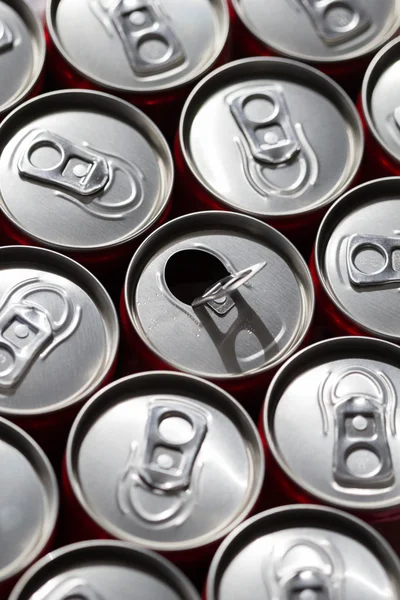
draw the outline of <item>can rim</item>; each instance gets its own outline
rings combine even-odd
[[[184,215],[174,219],[162,225],[145,239],[133,255],[126,274],[123,291],[124,304],[131,326],[138,335],[149,351],[167,365],[173,369],[217,383],[225,381],[240,381],[249,379],[272,370],[285,361],[303,342],[311,326],[314,314],[315,304],[315,294],[311,275],[306,262],[292,242],[271,226],[253,217],[230,211],[217,211],[205,211]],[[199,372],[192,369],[187,369],[177,363],[171,361],[155,348],[150,343],[144,334],[133,310],[133,302],[131,302],[131,293],[136,282],[132,281],[139,260],[143,260],[142,256],[161,236],[165,236],[169,229],[181,232],[184,223],[208,218],[212,216],[219,219],[227,219],[231,222],[239,221],[245,219],[251,228],[264,228],[269,235],[275,238],[289,250],[284,256],[294,259],[297,263],[295,271],[298,275],[302,271],[302,286],[305,292],[302,309],[304,321],[302,325],[302,332],[288,348],[267,365],[242,373],[233,374],[225,373],[213,373]]]
[[[0,407],[0,417],[11,418],[27,418],[35,416],[52,415],[59,413],[72,406],[80,404],[92,395],[107,378],[117,356],[120,337],[120,331],[117,311],[107,291],[98,279],[87,269],[72,259],[52,250],[30,246],[2,246],[0,250],[0,256],[7,255],[13,256],[16,252],[21,255],[20,263],[26,254],[30,265],[37,255],[39,259],[43,257],[44,266],[49,264],[62,267],[67,272],[77,273],[82,280],[90,281],[90,285],[97,294],[97,299],[101,299],[109,314],[110,326],[106,328],[107,348],[107,359],[101,373],[84,392],[72,400],[66,400],[56,405],[42,408],[17,410],[12,408]],[[76,280],[70,279],[77,285]],[[82,287],[83,291],[88,291]]]
[[[14,577],[29,565],[41,554],[48,544],[54,532],[58,516],[60,499],[56,476],[48,458],[45,453],[35,440],[18,426],[0,417],[0,431],[3,430],[9,431],[6,437],[15,442],[15,446],[26,458],[34,469],[43,486],[43,495],[46,495],[46,505],[43,517],[43,530],[39,540],[28,554],[21,559],[17,558],[11,566],[0,571],[0,583],[8,580]]]
[[[0,192],[0,211],[12,224],[18,230],[31,240],[46,248],[60,252],[71,252],[89,255],[104,250],[123,246],[144,235],[151,229],[166,210],[171,199],[175,176],[174,164],[172,154],[167,142],[159,128],[143,111],[126,101],[108,93],[93,90],[63,89],[46,93],[31,99],[14,109],[0,124],[0,137],[8,127],[12,130],[13,120],[17,121],[34,106],[43,103],[50,103],[53,98],[63,97],[67,100],[76,97],[82,102],[89,101],[99,97],[106,106],[111,104],[122,109],[124,113],[129,112],[132,119],[130,126],[139,125],[139,130],[143,135],[147,134],[146,140],[153,150],[159,162],[163,163],[164,171],[161,175],[168,175],[159,208],[150,221],[139,231],[125,235],[122,239],[106,243],[83,246],[76,246],[60,244],[45,241],[34,235],[26,228],[18,222],[10,212]],[[124,122],[129,125],[127,118]],[[104,116],[109,116],[104,112]]]
[[[381,40],[371,44],[368,50],[364,51],[362,49],[356,50],[343,56],[330,56],[324,57],[309,55],[305,53],[293,52],[283,47],[281,48],[276,44],[267,43],[256,31],[254,27],[241,8],[238,0],[231,0],[235,13],[245,27],[261,44],[285,57],[301,60],[319,65],[323,64],[332,65],[343,62],[350,63],[355,60],[365,58],[372,55],[378,49],[394,36],[397,34],[400,26],[400,3],[396,0],[398,5],[393,7],[397,13],[397,26],[392,27],[389,32]]]
[[[18,600],[24,592],[26,585],[41,571],[45,569],[59,560],[67,562],[69,556],[76,554],[79,558],[79,555],[94,549],[97,554],[112,552],[112,551],[129,555],[133,558],[138,557],[141,564],[148,562],[149,566],[153,566],[155,573],[164,576],[166,583],[170,583],[175,586],[177,592],[183,592],[182,600],[198,600],[198,595],[193,585],[189,580],[176,566],[159,554],[150,550],[139,548],[125,542],[109,540],[91,540],[68,545],[58,549],[48,554],[37,562],[21,577],[11,593],[9,600]]]
[[[358,541],[371,551],[379,560],[384,568],[389,567],[395,586],[399,588],[398,579],[400,575],[400,561],[396,554],[389,544],[373,527],[356,517],[338,509],[310,504],[294,504],[267,510],[252,517],[238,527],[222,542],[213,558],[208,575],[206,585],[206,594],[207,600],[218,600],[217,590],[220,576],[230,557],[226,556],[233,545],[238,545],[251,536],[255,536],[260,533],[262,522],[266,520],[275,521],[281,524],[281,530],[291,527],[291,522],[308,516],[314,527],[325,522],[328,528],[332,530],[332,525],[349,530],[357,535]]]
[[[59,40],[53,17],[54,7],[56,0],[47,0],[46,9],[46,18],[47,28],[52,42],[65,62],[77,72],[82,77],[92,83],[100,86],[111,93],[131,93],[140,96],[144,96],[151,94],[158,94],[180,89],[200,79],[215,65],[222,53],[228,41],[230,32],[230,21],[227,0],[212,0],[213,4],[218,3],[221,13],[221,40],[215,51],[200,72],[191,75],[190,72],[184,80],[176,84],[166,84],[144,90],[129,86],[119,86],[113,85],[106,81],[95,78],[88,72],[80,67],[70,59]]]
[[[66,448],[65,461],[68,480],[76,499],[80,506],[96,525],[104,531],[118,539],[135,544],[140,548],[146,548],[161,552],[178,552],[198,549],[222,539],[246,518],[254,507],[262,489],[265,471],[265,459],[261,439],[255,425],[245,409],[229,394],[214,384],[192,375],[167,371],[147,371],[119,379],[98,391],[85,405],[81,410],[75,420],[69,434]],[[75,459],[74,455],[79,453],[79,447],[75,448],[80,436],[90,427],[90,416],[96,405],[106,396],[118,388],[127,393],[130,388],[142,380],[144,386],[155,377],[162,377],[164,381],[195,385],[197,390],[203,389],[207,398],[213,397],[227,406],[230,412],[235,418],[235,423],[246,442],[250,439],[253,449],[251,462],[252,466],[252,488],[245,505],[242,504],[239,514],[220,530],[212,535],[204,534],[197,538],[197,544],[190,540],[179,542],[158,542],[153,540],[149,541],[125,532],[105,519],[96,514],[84,497],[74,463]],[[117,403],[117,395],[113,396],[110,400],[101,407],[101,414]],[[259,468],[255,470],[256,460],[259,464]]]
[[[400,44],[400,35],[393,40],[385,45],[374,57],[370,63],[364,77],[361,90],[361,103],[363,115],[366,121],[368,129],[375,141],[396,163],[400,163],[400,154],[396,155],[384,141],[381,137],[374,123],[369,107],[369,99],[373,91],[375,85],[379,77],[383,74],[384,70],[392,64],[391,59],[397,48]]]
[[[28,17],[32,25],[29,29],[30,33],[34,32],[37,39],[38,57],[37,66],[30,78],[30,83],[14,100],[3,107],[0,111],[0,117],[9,112],[12,111],[27,98],[34,89],[42,73],[45,64],[46,52],[46,42],[44,30],[42,23],[39,17],[30,5],[24,0],[12,0],[11,4],[8,0],[7,5],[13,4],[11,7],[22,19],[26,23],[27,19],[23,17],[23,12]]]
[[[286,373],[297,367],[298,363],[304,364],[309,356],[313,357],[316,354],[323,355],[325,348],[334,350],[344,344],[354,349],[366,345],[372,349],[376,346],[380,346],[381,350],[387,354],[399,355],[398,360],[400,364],[400,348],[394,343],[380,339],[360,336],[344,336],[321,341],[311,345],[301,350],[293,356],[281,367],[272,380],[267,392],[261,416],[262,420],[262,430],[265,436],[268,448],[280,468],[290,480],[312,497],[317,499],[327,505],[344,510],[353,510],[361,514],[370,513],[371,511],[382,512],[391,508],[400,507],[400,496],[390,501],[381,502],[377,501],[362,505],[355,502],[333,497],[318,490],[292,471],[281,455],[273,432],[272,421],[275,407],[280,400],[274,399],[274,395],[281,385],[281,380],[285,378]]]
[[[400,338],[399,336],[384,334],[369,327],[353,316],[348,313],[345,308],[341,306],[333,292],[327,284],[327,278],[324,273],[323,266],[323,261],[325,254],[324,242],[326,239],[325,228],[330,233],[334,230],[335,226],[336,212],[340,218],[340,209],[345,206],[349,210],[356,203],[360,193],[367,188],[373,188],[381,186],[385,188],[397,184],[399,188],[398,192],[400,196],[400,177],[391,176],[372,180],[363,183],[351,189],[341,196],[330,208],[324,217],[319,227],[315,242],[314,263],[319,282],[325,293],[338,311],[350,322],[369,334],[389,342],[398,342]],[[329,226],[331,221],[333,221],[333,227]]]
[[[184,105],[180,118],[178,133],[179,145],[186,165],[198,184],[206,189],[207,193],[215,199],[228,210],[235,210],[243,214],[261,219],[268,219],[272,223],[279,219],[289,221],[298,216],[311,215],[330,205],[348,189],[356,178],[362,161],[364,150],[364,133],[360,117],[354,104],[346,92],[332,79],[314,67],[288,58],[274,57],[252,57],[233,61],[216,69],[201,80],[191,92]],[[227,73],[252,64],[270,66],[274,68],[281,66],[285,74],[291,69],[300,72],[300,79],[304,79],[306,83],[311,80],[314,85],[309,88],[317,87],[330,92],[325,95],[329,100],[333,95],[336,108],[340,109],[341,116],[353,130],[355,139],[359,139],[359,146],[353,150],[357,155],[346,181],[332,194],[322,202],[312,207],[304,206],[292,212],[275,212],[271,214],[248,210],[244,207],[235,207],[220,194],[210,186],[208,182],[196,169],[195,162],[189,152],[190,112],[196,115],[196,108],[192,108],[192,104],[201,103],[198,98],[205,87],[211,87],[213,82],[218,86],[219,80],[229,82]]]

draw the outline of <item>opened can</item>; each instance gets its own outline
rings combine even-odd
[[[274,480],[281,495],[280,503],[303,502],[315,502],[347,510],[377,528],[399,553],[400,546],[400,442],[398,434],[400,419],[398,400],[400,392],[400,348],[396,345],[372,338],[349,337],[333,339],[316,344],[297,354],[284,365],[273,381],[268,391],[261,424],[267,455],[267,480]]]
[[[127,267],[133,251],[152,229],[167,217],[173,181],[173,160],[165,139],[148,117],[131,105],[110,95],[94,92],[75,90],[49,93],[26,103],[8,117],[0,127],[0,209],[0,230],[4,239],[11,243],[43,246],[66,254],[80,262],[104,281],[114,278]]]
[[[26,569],[41,556],[52,549],[59,506],[59,497],[56,478],[48,459],[38,445],[23,431],[5,419],[0,418],[0,477],[1,481],[0,492],[0,598],[6,598],[17,580]]]
[[[85,269],[70,259],[51,251],[30,247],[0,247],[0,415],[15,422],[33,436],[46,451],[53,462],[61,458],[71,424],[82,405],[96,390],[111,380],[115,369],[119,334],[117,314],[109,296],[100,283]]]
[[[177,182],[181,213],[210,209],[233,210],[254,216],[274,226],[296,243],[311,246],[319,224],[329,205],[354,184],[358,176],[364,148],[362,125],[355,106],[345,92],[333,81],[312,67],[288,60],[273,58],[254,58],[235,62],[219,69],[202,81],[191,94],[183,110],[176,146]]]
[[[84,407],[74,423],[68,442],[63,480],[64,498],[66,503],[65,532],[67,540],[114,538],[133,543],[140,547],[157,550],[194,577],[207,566],[218,543],[254,510],[263,483],[264,465],[262,446],[256,428],[248,415],[233,398],[212,384],[187,375],[164,372],[148,372],[116,381],[99,393]]]
[[[123,360],[125,372],[164,368],[182,371],[209,379],[240,399],[248,410],[258,412],[268,384],[275,370],[305,342],[310,331],[314,307],[314,295],[311,277],[304,260],[296,249],[282,234],[255,218],[223,211],[207,211],[178,218],[161,227],[142,244],[130,263],[121,300],[121,316],[124,338]]]
[[[385,46],[372,61],[366,73],[363,83],[362,91],[359,101],[359,108],[364,124],[366,141],[365,170],[370,179],[386,176],[400,176],[400,106],[396,92],[400,79],[398,72],[400,61],[400,37],[396,39]]]
[[[9,600],[105,600],[130,600],[138,594],[141,600],[169,599],[178,600],[200,600],[196,591],[188,580],[169,562],[152,552],[146,551],[125,543],[105,541],[96,541],[72,545],[56,550],[35,564],[18,583],[12,592]]]
[[[345,194],[328,212],[322,223],[317,236],[314,255],[310,263],[316,292],[318,320],[335,335],[368,335],[400,343],[400,322],[397,316],[398,306],[398,284],[400,280],[400,269],[398,227],[400,211],[400,178],[387,178],[366,183]]]
[[[29,97],[35,96],[40,93],[43,85],[46,50],[46,45],[44,32],[41,22],[31,7],[23,0],[0,0],[0,122],[5,115]]]
[[[291,1],[261,0],[230,0],[234,34],[234,45],[240,56],[279,55],[307,62],[320,69],[333,78],[350,91],[357,91],[361,85],[363,75],[374,53],[378,50],[398,32],[400,25],[400,0],[328,0],[295,0]]]
[[[268,598],[323,600],[327,599],[366,600],[386,599],[395,600],[400,594],[400,566],[399,559],[381,537],[370,527],[341,511],[309,505],[304,507],[296,505],[262,513],[247,521],[230,535],[221,546],[213,559],[205,591],[205,600],[264,600]]]
[[[229,59],[229,15],[226,0],[190,0],[190,10],[184,0],[86,0],[77,2],[73,0],[50,0],[47,6],[47,24],[50,44],[49,55],[49,64],[53,76],[62,87],[71,88],[100,89],[123,97],[145,111],[165,133],[174,135],[183,103],[192,86],[211,69]]]

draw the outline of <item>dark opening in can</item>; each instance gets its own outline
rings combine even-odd
[[[343,512],[309,505],[305,506],[291,506],[263,513],[249,520],[234,531],[220,547],[212,563],[205,592],[205,600],[264,600],[270,598],[320,600],[331,599],[362,600],[396,600],[400,593],[400,564],[398,558],[381,537],[370,527]]]
[[[229,212],[209,211],[190,215],[173,220],[159,229],[145,241],[135,254],[129,267],[121,304],[121,314],[125,337],[125,371],[161,368],[181,370],[212,380],[239,397],[248,409],[257,409],[274,370],[303,343],[310,329],[314,306],[314,294],[310,274],[299,252],[282,234],[254,218]]]
[[[400,415],[398,403],[400,392],[400,348],[393,344],[372,338],[348,337],[335,339],[316,344],[297,354],[279,371],[268,391],[261,427],[266,441],[268,481],[274,479],[282,497],[281,502],[316,502],[330,505],[350,511],[376,527],[399,553],[400,549]]]
[[[164,372],[149,372],[117,381],[100,392],[84,407],[74,424],[68,442],[64,475],[64,488],[67,505],[65,528],[66,539],[71,540],[109,537],[131,542],[143,547],[159,551],[192,574],[207,565],[217,544],[253,510],[262,486],[264,470],[263,451],[256,428],[248,415],[233,398],[212,384],[187,375]]]
[[[0,598],[5,599],[18,578],[27,567],[52,547],[58,511],[59,499],[56,477],[46,456],[36,443],[22,430],[4,419],[0,418],[0,579]]]
[[[257,58],[234,62],[214,72],[199,84],[189,97],[182,114],[176,148],[180,209],[182,213],[208,209],[234,210],[260,218],[280,230],[296,243],[307,242],[309,245],[328,206],[353,184],[357,176],[363,154],[364,142],[361,122],[354,105],[345,92],[333,81],[309,66],[283,59],[269,58]]]

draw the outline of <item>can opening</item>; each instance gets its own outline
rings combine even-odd
[[[205,293],[210,287],[220,280],[230,275],[223,263],[214,255],[206,251],[194,249],[192,250],[183,250],[175,253],[167,261],[165,269],[165,281],[171,293],[180,301],[191,306],[194,300]]]

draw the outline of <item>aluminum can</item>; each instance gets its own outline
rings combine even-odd
[[[0,122],[6,114],[28,98],[39,94],[43,86],[46,51],[46,43],[43,27],[38,17],[31,7],[23,0],[0,0]]]
[[[365,166],[365,171],[369,179],[387,176],[400,176],[400,105],[397,101],[395,92],[400,78],[398,74],[398,67],[400,63],[400,38],[396,38],[382,49],[371,62],[364,79],[361,93],[358,104],[364,126],[366,143]]]
[[[300,346],[305,343],[310,332],[314,308],[314,293],[310,274],[300,253],[282,234],[258,220],[248,216],[222,211],[207,211],[178,218],[161,227],[144,242],[135,254],[129,267],[121,301],[121,320],[123,332],[124,372],[163,368],[182,371],[211,380],[239,399],[250,412],[259,412],[268,384],[277,368]]]
[[[358,91],[361,85],[363,75],[373,55],[399,31],[400,23],[400,0],[344,0],[339,2],[335,0],[283,0],[279,2],[275,0],[230,0],[234,35],[234,47],[240,56],[278,55],[304,61],[322,70],[351,92]]]
[[[190,0],[190,10],[185,0],[81,0],[50,0],[47,7],[47,22],[49,42],[49,65],[53,77],[62,87],[71,88],[97,89],[118,95],[131,102],[146,112],[166,134],[174,135],[184,101],[193,85],[213,68],[229,59],[229,14],[226,0]]]
[[[112,379],[115,370],[119,333],[118,318],[111,300],[103,286],[84,268],[70,259],[49,250],[22,246],[0,247],[0,415],[14,422],[32,435],[46,451],[53,462],[62,457],[69,429],[82,404],[98,389]]]
[[[246,411],[231,397],[214,385],[192,376],[166,372],[148,372],[116,381],[96,395],[82,410],[75,421],[68,441],[63,479],[64,499],[66,503],[65,523],[65,539],[69,541],[98,538],[114,538],[158,551],[193,576],[207,567],[218,543],[254,510],[263,483],[264,465],[262,445],[256,428]]]
[[[233,210],[256,217],[270,224],[285,234],[295,243],[311,246],[319,224],[329,205],[354,184],[358,176],[364,148],[362,125],[354,104],[343,90],[332,80],[312,67],[290,60],[274,58],[253,58],[234,62],[222,67],[203,80],[193,91],[184,107],[175,148],[181,214],[206,209]]]
[[[0,598],[6,599],[13,586],[24,571],[41,556],[52,549],[59,506],[59,496],[56,478],[48,459],[35,441],[22,430],[3,418],[0,418],[0,477],[1,481],[0,492]]]
[[[297,354],[282,367],[269,388],[260,424],[267,455],[267,481],[274,480],[281,495],[280,503],[302,502],[324,504],[349,511],[372,525],[400,552],[400,443],[398,433],[400,422],[398,402],[400,391],[400,350],[397,345],[373,338],[343,337],[318,343]]]
[[[370,527],[341,511],[309,505],[303,506],[296,505],[265,512],[250,519],[232,533],[220,547],[212,563],[205,592],[205,600],[262,600],[266,598],[288,600],[302,598],[319,600],[332,599],[357,600],[361,598],[367,600],[384,599],[396,600],[400,593],[400,566],[399,559],[381,537]]]
[[[315,287],[318,322],[324,324],[333,335],[367,335],[400,343],[400,323],[397,317],[398,293],[396,285],[400,280],[400,259],[397,224],[400,212],[400,178],[395,177],[372,181],[362,185],[349,192],[339,199],[326,215],[319,229],[314,252],[310,265]]]
[[[110,95],[89,91],[73,90],[49,93],[26,103],[8,117],[0,128],[0,234],[6,242],[41,246],[67,254],[81,263],[103,280],[116,277],[117,272],[125,270],[133,252],[147,234],[167,217],[174,175],[172,157],[165,139],[148,117],[131,105]]]
[[[137,595],[142,600],[168,599],[179,600],[201,600],[192,585],[180,571],[166,560],[152,552],[143,550],[126,543],[99,540],[72,545],[56,550],[35,564],[21,579],[11,593],[9,600],[113,600],[131,600]]]

